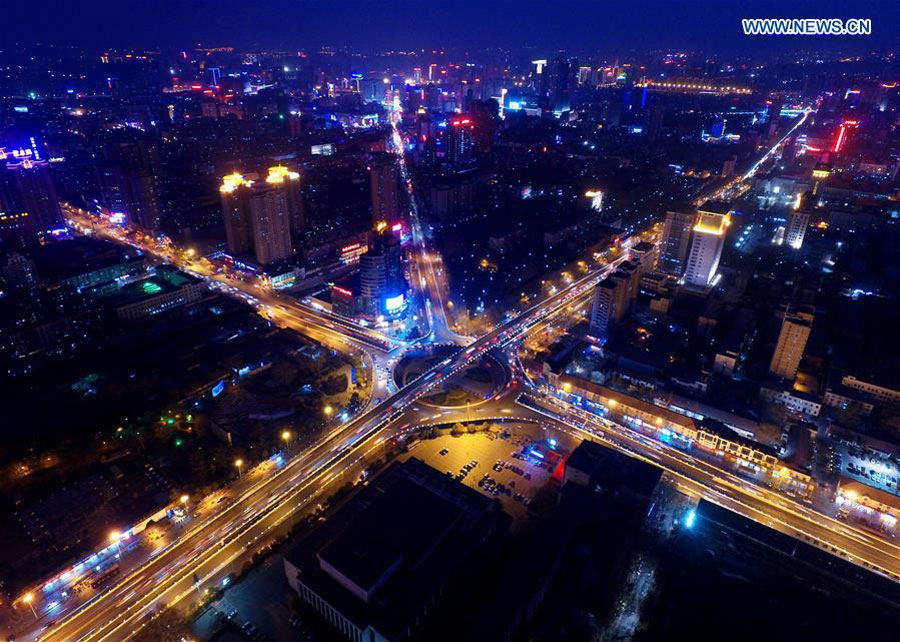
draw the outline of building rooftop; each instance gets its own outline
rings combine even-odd
[[[479,546],[496,529],[497,517],[490,499],[416,459],[394,464],[348,502],[285,557],[287,573],[298,571],[299,580],[363,631],[370,626],[387,639],[397,639],[411,626],[416,627],[428,607]]]

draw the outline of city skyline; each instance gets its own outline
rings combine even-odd
[[[899,6],[883,3],[573,2],[297,2],[271,6],[163,1],[79,6],[42,2],[0,9],[0,372],[0,640],[27,642],[571,642],[893,638],[900,627],[900,375],[900,109]]]
[[[744,5],[707,0],[652,0],[611,3],[582,0],[564,0],[558,3],[460,0],[451,4],[422,0],[406,0],[393,4],[390,14],[373,13],[369,4],[350,0],[330,2],[300,0],[262,8],[234,0],[189,3],[173,0],[140,3],[123,14],[121,5],[108,0],[89,3],[73,16],[64,2],[44,0],[36,3],[17,3],[5,9],[10,18],[0,28],[0,34],[7,43],[31,41],[73,46],[104,47],[183,48],[200,44],[207,47],[236,46],[251,49],[317,48],[322,46],[351,47],[373,53],[384,50],[405,51],[437,47],[459,52],[500,47],[507,49],[568,49],[574,52],[615,57],[649,49],[672,48],[730,55],[761,55],[767,59],[804,50],[824,52],[847,51],[858,53],[895,46],[894,32],[900,24],[900,9],[893,2],[878,0],[801,0],[787,4],[774,0],[758,0]],[[745,38],[741,31],[741,18],[870,18],[874,24],[870,37],[834,36],[825,39],[815,36]],[[400,28],[391,18],[403,15]],[[135,29],[134,19],[142,20],[140,29]]]

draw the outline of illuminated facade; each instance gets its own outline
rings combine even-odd
[[[711,286],[716,275],[724,243],[726,230],[730,222],[728,215],[701,211],[693,228],[693,238],[684,276],[684,282],[689,285],[705,288]]]
[[[802,247],[803,242],[810,218],[810,213],[801,209],[793,209],[790,214],[787,227],[785,234],[785,241],[787,245],[793,249],[798,250]]]
[[[791,311],[786,311],[776,347],[770,366],[770,373],[788,380],[794,379],[809,337],[814,316],[814,312],[811,308],[804,306]]]
[[[266,184],[285,193],[289,215],[291,232],[294,239],[299,239],[299,235],[305,230],[305,211],[301,191],[301,178],[299,173],[291,170],[287,167],[280,165],[268,168],[268,173],[266,179]]]
[[[0,211],[7,214],[18,213],[27,213],[26,223],[29,235],[41,234],[64,227],[63,220],[55,188],[49,172],[49,161],[33,160],[29,157],[13,157],[7,158],[5,175],[1,179],[7,186],[0,188]]]

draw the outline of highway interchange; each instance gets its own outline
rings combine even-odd
[[[58,616],[52,627],[20,632],[18,639],[54,642],[116,642],[129,639],[163,608],[199,602],[207,591],[222,585],[263,543],[344,483],[355,480],[366,463],[384,451],[384,445],[424,422],[417,400],[489,351],[515,351],[518,343],[575,304],[582,305],[596,283],[628,256],[626,251],[615,261],[586,274],[478,338],[461,337],[450,329],[447,317],[447,291],[438,256],[426,248],[417,214],[416,198],[409,175],[401,159],[401,174],[409,189],[413,211],[410,217],[414,246],[411,267],[425,296],[430,328],[426,340],[460,345],[457,352],[400,390],[394,390],[388,370],[408,345],[339,317],[315,311],[268,290],[222,276],[170,249],[148,246],[141,248],[204,278],[226,294],[245,298],[272,320],[334,348],[371,360],[373,390],[362,413],[346,422],[330,421],[319,441],[259,475],[246,475],[232,487],[233,501],[190,522],[165,545],[88,601]],[[606,420],[581,413],[557,400],[544,397],[525,380],[517,379],[484,406],[490,415],[504,413],[538,419],[561,431],[600,442],[663,468],[680,488],[694,497],[703,497],[757,521],[804,540],[858,564],[900,579],[900,549],[892,542],[819,513],[811,508],[732,472]],[[134,244],[93,216],[67,207],[66,215],[76,229]],[[445,412],[442,421],[461,421],[470,416],[460,408]],[[399,133],[394,133],[395,150],[400,148]],[[765,155],[767,159],[784,138]],[[44,627],[46,617],[36,621]]]

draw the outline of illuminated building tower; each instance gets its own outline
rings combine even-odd
[[[250,189],[254,181],[238,173],[233,173],[223,177],[222,184],[219,189],[221,199],[223,219],[225,227],[228,249],[232,255],[244,254],[251,251],[253,241],[250,218],[249,205]]]
[[[473,117],[466,115],[462,115],[454,118],[450,121],[448,129],[448,139],[447,158],[451,170],[458,171],[469,169],[474,165],[475,157],[475,123]]]
[[[262,265],[267,265],[288,259],[292,256],[291,231],[291,220],[288,191],[267,183],[257,183],[252,186],[249,201],[249,210],[254,252],[257,262]]]
[[[277,166],[268,168],[268,174],[266,178],[266,183],[274,188],[284,192],[287,199],[291,231],[294,238],[298,239],[305,228],[305,212],[301,192],[301,185],[300,174],[284,166]]]
[[[788,380],[794,380],[809,337],[814,316],[814,310],[806,305],[793,310],[786,310],[776,347],[770,366],[770,373]]]
[[[623,318],[629,302],[629,295],[628,290],[629,282],[628,278],[618,278],[614,275],[602,280],[595,288],[589,330],[591,335],[600,338],[605,337],[612,326]]]
[[[658,263],[659,270],[668,274],[680,276],[683,272],[689,245],[691,228],[693,224],[695,216],[693,212],[681,211],[668,211],[665,220],[663,231],[660,257]]]
[[[405,307],[405,297],[407,286],[403,273],[402,252],[399,239],[390,229],[382,228],[377,234],[372,248],[360,256],[360,290],[363,313],[370,318],[397,316]]]
[[[809,222],[810,217],[810,213],[802,208],[798,208],[791,211],[788,221],[787,229],[785,235],[785,241],[790,248],[797,250],[801,248]]]
[[[705,288],[711,286],[716,275],[724,243],[726,230],[731,221],[727,214],[720,214],[700,210],[696,224],[693,228],[693,238],[684,276],[684,282],[689,285]]]
[[[8,212],[27,213],[28,223],[35,234],[41,234],[64,226],[63,220],[55,188],[49,172],[49,162],[42,160],[23,159],[7,163],[6,168],[9,189],[8,197],[11,202],[7,204]]]
[[[97,171],[103,205],[112,212],[124,214],[128,223],[149,230],[157,230],[160,224],[160,210],[156,188],[156,180],[153,174],[146,170],[133,168],[122,163],[108,162],[99,165]]]
[[[373,223],[377,224],[381,222],[391,224],[399,218],[399,209],[398,186],[399,179],[396,166],[392,157],[387,153],[374,157],[369,167]]]

